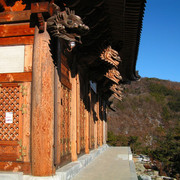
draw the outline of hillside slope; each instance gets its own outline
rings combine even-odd
[[[148,153],[154,158],[159,160],[165,164],[165,161],[168,161],[167,164],[173,162],[180,161],[180,93],[180,83],[156,79],[154,78],[142,78],[141,80],[136,82],[132,82],[131,85],[124,85],[123,99],[121,102],[114,99],[113,104],[115,112],[108,110],[108,117],[107,115],[108,123],[109,139],[109,143],[115,145],[133,145],[132,149],[137,153],[140,153],[145,150],[147,154]],[[175,170],[167,165],[164,165],[164,169],[171,175],[177,174],[180,169]],[[174,166],[174,164],[170,165],[170,166]]]

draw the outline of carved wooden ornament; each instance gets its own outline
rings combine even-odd
[[[118,84],[121,79],[122,81],[122,76],[121,76],[119,71],[114,68],[113,68],[109,70],[108,71],[105,75],[105,77],[106,77],[111,80],[117,84]]]
[[[111,91],[115,93],[113,94],[115,98],[120,99],[118,100],[122,100],[122,90],[124,89],[119,86],[115,84],[113,84],[110,88]]]
[[[118,52],[115,50],[110,47],[112,46],[109,46],[101,53],[100,58],[105,61],[106,61],[111,64],[115,66],[116,67],[118,66],[120,61],[121,61],[121,59]]]
[[[88,31],[89,29],[89,27],[84,24],[79,16],[75,15],[75,11],[71,10],[68,8],[67,7],[65,11],[60,11],[60,8],[54,4],[55,5],[57,10],[55,15],[51,16],[47,21],[47,28],[51,35],[57,37],[70,41],[81,43],[81,35]]]

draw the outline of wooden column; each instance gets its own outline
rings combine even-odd
[[[103,120],[101,118],[100,122],[101,120],[101,135],[100,146],[104,145],[103,144]]]
[[[88,110],[89,106],[89,102],[88,97],[89,99],[89,93],[88,82],[87,80],[85,85],[86,87],[86,94],[88,94],[87,98],[86,96],[86,101],[85,116],[85,153],[88,154],[89,152],[89,117],[90,119]]]
[[[102,109],[102,101],[100,97],[99,98],[99,105],[100,103],[99,108],[99,114],[100,128],[99,126],[100,130],[100,146],[102,146],[103,142],[103,122],[102,111],[101,107]],[[101,114],[101,115],[100,116],[100,114]]]
[[[77,77],[73,78],[71,78],[72,87],[71,102],[71,157],[72,161],[76,161],[77,159],[77,142],[76,144],[77,140]]]
[[[98,122],[99,121],[95,120],[94,127],[94,146],[95,150],[98,146],[97,143],[98,145],[98,135],[97,137],[98,129]],[[96,112],[96,117],[97,115],[97,101],[94,107],[94,111]]]
[[[49,176],[54,174],[53,152],[54,136],[54,77],[54,66],[49,47],[49,42],[50,38],[48,33],[45,29],[44,33],[39,34],[38,28],[36,26],[35,31],[34,51],[33,58],[33,72],[32,95],[32,152],[32,174],[35,176]]]
[[[106,108],[105,101],[103,101],[103,144],[106,144]]]
[[[79,129],[80,125],[80,83],[79,74],[77,73],[76,77],[77,81],[76,88],[76,114],[77,124],[76,128],[77,134],[76,132],[77,145],[76,143],[77,148],[77,152],[79,155],[80,151],[80,127]]]
[[[54,145],[55,146],[54,153],[54,161],[56,166],[58,166],[60,164],[61,158],[60,154],[61,152],[61,141],[60,137],[61,127],[61,84],[59,76],[61,67],[61,61],[60,57],[61,49],[59,38],[56,42],[57,58],[57,64],[55,68],[54,77],[54,111]]]
[[[101,130],[100,126],[100,122],[99,109],[99,97],[98,95],[98,100],[96,104],[97,104],[97,120],[98,118],[97,123],[97,143],[99,147],[100,144]]]

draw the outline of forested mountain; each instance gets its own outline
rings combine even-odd
[[[130,85],[124,85],[123,98],[121,102],[115,99],[113,101],[113,107],[115,111],[108,109],[108,143],[112,145],[130,145],[134,153],[144,153],[150,155],[154,159],[158,160],[161,164],[161,171],[165,173],[170,176],[178,177],[180,172],[180,83],[163,80],[152,78],[143,78],[136,82],[132,82]]]

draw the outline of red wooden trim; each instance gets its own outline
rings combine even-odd
[[[24,72],[22,73],[6,73],[0,74],[0,83],[3,82],[12,82],[10,83],[15,82],[31,82],[32,80],[32,72]]]
[[[28,23],[24,24],[15,24],[11,25],[13,24],[0,25],[0,37],[10,37],[21,36],[34,35],[34,28],[30,28],[30,24]]]
[[[34,43],[34,36],[22,36],[20,37],[14,37],[0,38],[0,44],[1,46],[10,45],[29,45]]]
[[[4,12],[0,13],[0,24],[10,22],[15,22],[26,21],[30,21],[31,10],[26,10],[24,11],[18,11],[14,12],[16,11],[8,12]]]
[[[1,83],[0,81],[0,85],[3,87],[15,87],[19,86],[19,83]],[[0,144],[1,144],[1,143],[0,142]]]
[[[7,145],[10,146],[8,145],[18,146],[18,141],[0,141],[0,146],[4,145],[2,146]]]
[[[31,173],[31,166],[30,162],[0,162],[0,171],[13,171],[18,170],[16,171],[23,172],[25,174],[30,175]]]

